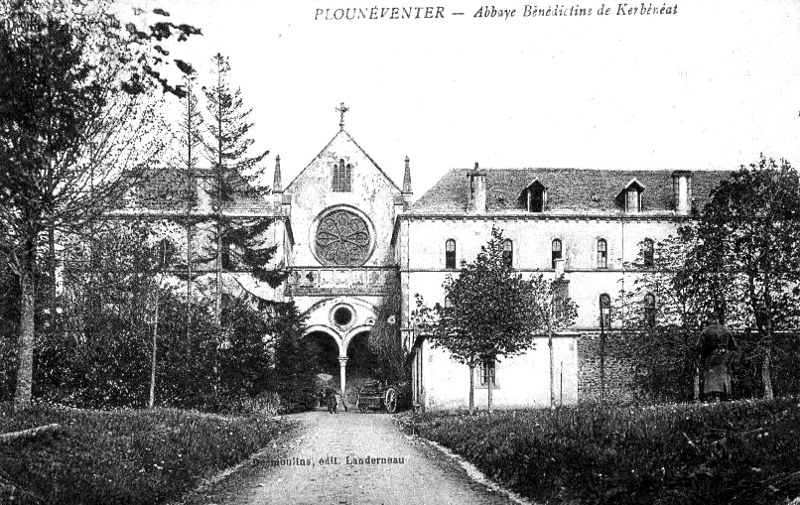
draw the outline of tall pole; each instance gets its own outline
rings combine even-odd
[[[155,392],[156,372],[157,348],[158,331],[159,317],[159,306],[160,290],[158,286],[156,286],[154,317],[154,321],[152,339],[151,368],[151,376],[149,396],[149,409],[154,407]]]
[[[604,367],[605,349],[605,311],[603,298],[601,295],[600,302],[600,327],[601,331],[600,352],[600,370],[601,392],[601,400],[605,400],[605,371]]]

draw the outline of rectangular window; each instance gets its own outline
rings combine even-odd
[[[339,160],[338,164],[334,165],[332,181],[332,190],[335,192],[351,192],[351,165],[349,164],[345,165],[344,160]]]
[[[496,361],[485,361],[480,364],[478,368],[478,386],[485,388],[490,387],[495,388],[499,387],[496,376]]]

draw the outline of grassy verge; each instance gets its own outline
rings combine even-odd
[[[469,417],[464,414],[423,414],[407,420],[407,429],[444,445],[465,457],[488,475],[535,501],[552,503],[631,504],[778,504],[800,495],[800,399],[791,398],[772,401],[747,401],[708,405],[676,405],[649,407],[582,406],[554,411],[514,411]]]
[[[0,405],[0,434],[58,422],[66,430],[55,438],[47,436],[31,440],[0,444],[0,503],[129,504],[155,504],[176,498],[205,478],[244,459],[292,427],[284,422],[271,419],[228,417],[167,409],[115,411],[66,410],[49,407],[38,407],[11,417],[8,406]]]

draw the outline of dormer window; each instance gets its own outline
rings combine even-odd
[[[520,199],[523,206],[527,211],[536,213],[543,212],[547,202],[547,188],[537,180],[526,187],[520,196]]]
[[[641,195],[645,188],[639,181],[634,178],[628,183],[618,195],[616,199],[623,207],[625,212],[634,214],[640,212],[641,208]]]

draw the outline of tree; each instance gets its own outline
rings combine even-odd
[[[184,84],[185,94],[182,99],[182,105],[177,137],[178,148],[173,162],[178,170],[183,173],[186,186],[185,200],[186,204],[184,221],[186,237],[186,265],[177,265],[178,268],[184,270],[185,274],[178,274],[185,278],[187,303],[191,303],[192,297],[192,288],[195,278],[199,275],[193,269],[193,233],[194,227],[201,218],[193,217],[192,212],[196,202],[195,184],[197,183],[197,173],[200,156],[200,152],[203,142],[201,130],[203,122],[195,89],[196,75],[192,74],[184,77]],[[191,325],[191,311],[187,311],[186,318],[186,336],[189,337],[189,329]]]
[[[20,281],[20,318],[17,359],[18,369],[14,403],[16,411],[29,405],[31,397],[35,333],[34,322],[36,293],[35,276],[40,267],[40,250],[43,234],[74,233],[118,200],[135,177],[141,157],[153,153],[142,135],[154,132],[152,114],[139,108],[139,99],[121,96],[122,92],[143,97],[153,81],[169,87],[157,69],[157,58],[149,58],[146,51],[147,41],[169,38],[174,28],[183,38],[197,31],[191,27],[160,22],[152,25],[150,35],[129,25],[125,36],[114,16],[105,13],[108,2],[83,3],[54,0],[7,3],[0,7],[0,68],[4,69],[0,79],[0,226],[4,236],[0,252]]]
[[[313,392],[316,356],[313,350],[313,345],[309,345],[309,340],[303,338],[304,324],[304,319],[293,302],[283,304],[274,305],[274,313],[271,319],[271,331],[275,338],[275,368],[277,389],[281,402],[281,410],[285,412],[291,412],[305,409],[309,406],[310,398]]]
[[[443,286],[445,293],[445,306],[437,304],[432,310],[426,308],[421,298],[417,298],[418,307],[414,317],[424,325],[423,331],[429,334],[433,346],[446,349],[454,360],[467,365],[470,371],[469,413],[474,411],[474,369],[480,365],[486,366],[489,381],[487,407],[491,413],[494,364],[500,359],[523,353],[532,347],[534,336],[546,332],[552,339],[552,332],[574,317],[575,305],[563,294],[557,294],[541,276],[525,280],[503,257],[503,231],[493,226],[490,239],[481,249],[474,262],[462,266],[458,278],[446,280]]]
[[[717,288],[721,283],[718,278],[703,277],[709,281],[698,282],[692,252],[698,243],[694,226],[684,226],[677,233],[657,242],[647,238],[639,244],[639,254],[635,260],[625,265],[626,270],[638,272],[628,289],[621,291],[618,302],[614,304],[614,318],[622,323],[622,331],[618,342],[633,363],[634,381],[640,392],[652,398],[679,401],[699,398],[699,366],[697,350],[697,336],[708,314],[725,305],[724,296]]]
[[[765,398],[773,398],[770,364],[775,332],[795,328],[800,311],[800,214],[800,178],[786,160],[777,161],[761,156],[760,160],[732,174],[713,191],[711,200],[705,207],[697,226],[698,245],[694,252],[698,278],[716,280],[722,276],[727,282],[717,287],[725,294],[725,299],[739,305],[746,323],[754,324],[759,336],[759,347],[762,358],[761,373]],[[730,320],[730,314],[724,314],[724,319]]]
[[[532,298],[531,302],[535,308],[535,318],[533,328],[540,328],[545,330],[548,338],[549,364],[550,407],[554,409],[556,405],[555,388],[555,380],[553,338],[554,333],[573,324],[577,316],[577,304],[569,298],[567,290],[567,283],[562,276],[553,280],[546,279],[540,274],[529,279],[529,294]]]
[[[208,119],[206,123],[209,136],[205,143],[208,159],[212,165],[212,182],[208,190],[211,195],[214,207],[214,224],[215,318],[219,323],[221,311],[223,271],[237,271],[246,272],[276,288],[289,275],[279,269],[273,269],[268,266],[278,246],[264,247],[261,237],[272,225],[275,220],[268,218],[249,219],[232,218],[225,214],[226,206],[238,196],[257,196],[267,190],[260,187],[253,172],[269,151],[265,151],[252,156],[246,155],[254,142],[248,135],[253,125],[249,120],[251,109],[245,109],[240,89],[232,91],[228,81],[230,66],[226,57],[218,54],[213,57],[215,83],[209,88],[204,88],[207,104]]]
[[[371,350],[376,357],[376,369],[379,380],[394,383],[408,380],[408,374],[404,362],[404,357],[402,349],[399,329],[400,307],[400,293],[394,290],[381,304],[377,309],[376,320],[371,329],[368,343]]]

